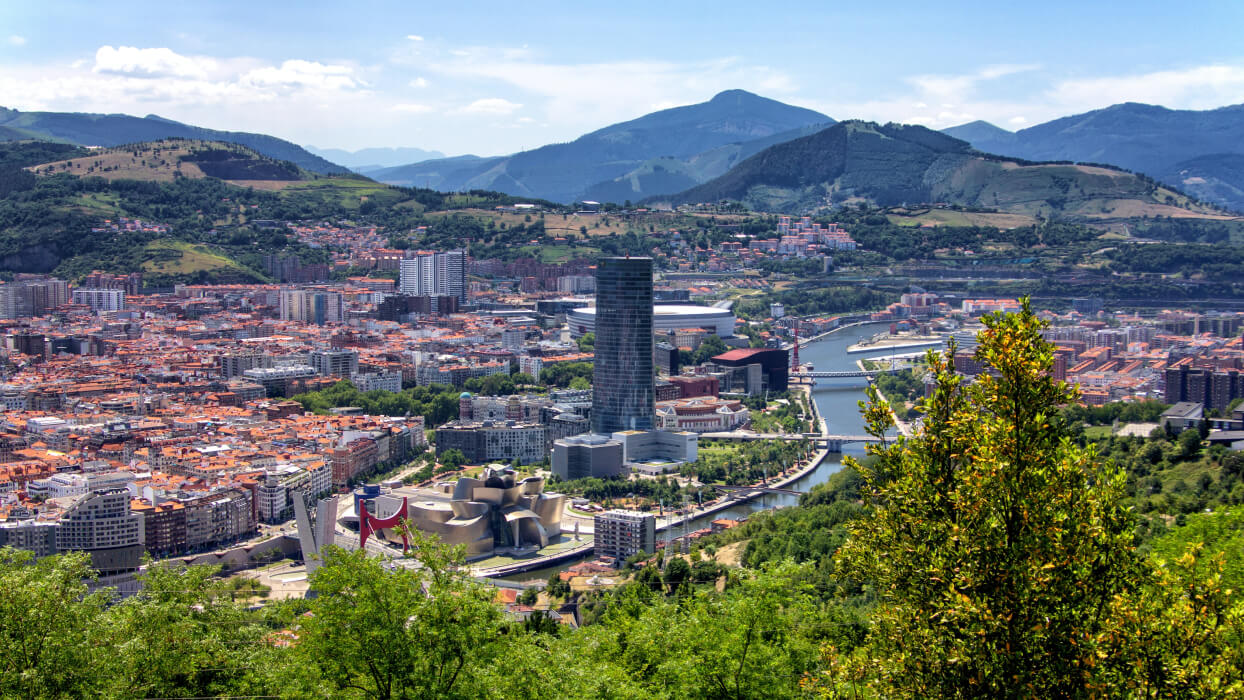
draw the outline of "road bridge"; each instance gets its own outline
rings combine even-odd
[[[875,443],[881,440],[870,435],[818,434],[813,433],[801,434],[791,434],[759,433],[747,431],[728,431],[720,432],[701,433],[700,438],[711,439],[745,441],[768,440],[797,441],[807,440],[826,449],[830,452],[841,452],[842,445],[853,443]]]
[[[858,377],[871,379],[882,374],[890,374],[900,372],[904,368],[889,368],[878,370],[823,371],[804,371],[790,372],[789,379],[850,378]]]
[[[779,493],[799,496],[802,492],[790,489],[762,486],[739,486],[711,485],[712,488],[722,491],[733,492],[754,492]]]

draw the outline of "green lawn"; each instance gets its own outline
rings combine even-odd
[[[145,260],[142,265],[143,273],[168,276],[191,275],[200,272],[229,272],[254,279],[258,278],[258,274],[221,254],[213,251],[204,245],[173,239],[159,239],[146,245],[143,250]]]

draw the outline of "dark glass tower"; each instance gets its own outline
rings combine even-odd
[[[605,434],[626,430],[652,430],[655,426],[653,360],[653,262],[651,258],[605,258],[598,261],[595,324],[595,356],[593,389],[592,432]]]

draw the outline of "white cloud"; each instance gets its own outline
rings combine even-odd
[[[527,48],[466,47],[451,50],[421,66],[424,71],[453,78],[456,85],[503,83],[519,94],[531,96],[524,100],[532,109],[541,109],[548,122],[558,126],[565,132],[560,138],[570,137],[602,125],[636,117],[663,107],[682,105],[706,99],[723,90],[741,88],[780,98],[794,94],[798,87],[788,74],[767,67],[747,65],[737,58],[723,58],[685,63],[643,60],[595,63],[562,64],[537,61]]]
[[[20,35],[13,34],[8,36],[8,43],[14,46],[24,46],[27,42],[26,38]]]
[[[1153,72],[1137,75],[1066,80],[1058,84],[1046,94],[1056,104],[1101,107],[1128,101],[1158,104],[1174,108],[1203,109],[1244,102],[1244,65],[1209,65],[1184,69]]]
[[[1023,116],[1015,116],[1006,121],[1011,125],[1017,127],[1022,127],[1028,123],[1028,120]]]
[[[508,115],[522,108],[522,104],[512,102],[502,98],[482,98],[474,101],[453,111],[454,113],[463,114],[498,115]]]
[[[940,103],[943,108],[952,108],[957,104],[967,99],[978,90],[980,84],[986,82],[1013,75],[1038,70],[1040,66],[1033,64],[1002,64],[984,67],[972,73],[957,75],[922,75],[909,78],[908,82],[918,89],[923,100]]]
[[[408,83],[409,86],[415,88],[428,88],[429,83],[426,79],[422,77],[418,77]]]
[[[72,111],[141,114],[155,113],[180,121],[215,128],[266,133],[297,140],[341,143],[342,114],[375,115],[376,121],[397,120],[399,115],[388,111],[396,100],[379,98],[363,79],[363,73],[353,66],[328,64],[304,59],[291,59],[275,64],[248,57],[218,58],[180,55],[167,48],[100,47],[92,61],[35,65],[0,64],[0,104],[24,110]]]
[[[249,71],[241,77],[241,83],[261,87],[312,88],[327,90],[340,90],[358,87],[359,83],[352,77],[353,69],[342,65],[326,65],[318,62],[294,59],[284,61],[279,68],[270,66]]]
[[[431,106],[415,103],[400,103],[392,106],[390,109],[395,112],[410,113],[427,113],[433,110]]]
[[[96,53],[93,71],[97,73],[107,73],[143,77],[172,77],[206,79],[210,70],[215,67],[215,62],[210,59],[189,57],[178,54],[168,48],[141,48],[124,46],[116,47],[106,45],[100,47]]]
[[[414,34],[410,34],[405,37],[409,40],[417,42],[421,42],[424,41],[424,37]]]

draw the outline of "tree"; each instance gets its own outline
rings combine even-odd
[[[692,364],[698,365],[708,361],[710,358],[725,352],[729,349],[721,338],[715,335],[710,335],[704,338],[700,345],[692,354]]]
[[[107,598],[104,593],[88,593],[86,582],[93,577],[88,554],[74,553],[35,560],[31,552],[0,547],[0,696],[18,698],[61,697],[98,697],[103,695],[104,683],[110,676],[110,656],[102,652],[99,634]]]
[[[438,460],[442,466],[440,471],[446,472],[456,470],[466,463],[466,457],[458,448],[452,448],[443,451],[438,456]]]
[[[568,388],[574,390],[588,390],[592,388],[591,382],[584,377],[574,377],[570,382]]]
[[[778,567],[743,577],[738,586],[721,594],[707,591],[672,599],[646,594],[641,586],[627,585],[618,591],[623,600],[613,602],[602,624],[588,626],[566,640],[577,656],[575,675],[589,667],[602,677],[621,675],[629,681],[593,694],[560,693],[561,697],[642,697],[730,699],[800,697],[800,680],[816,666],[818,644],[829,626],[813,601],[806,581],[809,567],[785,563]]]
[[[953,347],[944,355],[927,355],[937,389],[922,405],[927,415],[921,433],[871,448],[875,462],[850,464],[861,474],[863,500],[872,513],[855,521],[838,560],[845,573],[874,587],[878,600],[865,650],[838,679],[867,675],[883,697],[1131,697],[1131,690],[1144,689],[1137,697],[1212,697],[1226,689],[1241,690],[1241,672],[1233,651],[1225,663],[1220,658],[1240,633],[1241,606],[1231,604],[1227,593],[1198,584],[1206,577],[1171,575],[1142,557],[1133,544],[1134,519],[1122,503],[1126,481],[1122,470],[1098,458],[1095,446],[1077,447],[1057,408],[1076,399],[1074,389],[1052,379],[1053,348],[1039,336],[1042,326],[1025,299],[1018,314],[986,316],[975,359],[992,370],[967,387],[953,369]],[[893,422],[874,390],[865,413],[870,433],[882,438]],[[1197,605],[1172,605],[1190,595]]]
[[[564,597],[570,594],[571,591],[569,583],[561,580],[559,573],[555,571],[550,576],[547,582],[545,590],[546,594],[550,597]]]
[[[296,690],[296,695],[373,698],[476,698],[487,694],[484,682],[487,669],[504,655],[508,637],[500,633],[505,625],[500,609],[492,603],[493,590],[472,580],[460,570],[461,552],[441,547],[412,530],[412,555],[421,564],[419,569],[385,564],[362,551],[329,550],[310,584],[318,594],[311,604],[310,614],[301,619],[294,667],[305,667],[309,672]]]
[[[1194,457],[1200,453],[1203,436],[1201,434],[1199,430],[1191,429],[1186,429],[1179,434],[1177,441],[1180,456],[1186,458]]]
[[[692,574],[691,566],[686,560],[680,557],[677,557],[670,560],[666,567],[664,574],[664,581],[669,595],[676,595],[689,585]]]
[[[160,697],[265,694],[269,689],[267,675],[250,669],[271,669],[279,665],[278,651],[263,640],[269,631],[233,599],[232,590],[224,581],[214,578],[219,567],[200,566],[190,567],[152,565],[142,575],[142,590],[109,610],[107,627],[113,661],[119,665],[111,695],[122,697]]]
[[[1056,409],[1075,398],[1074,389],[1051,379],[1052,347],[1038,335],[1042,325],[1025,301],[1019,314],[986,316],[975,358],[993,370],[968,387],[952,369],[953,347],[944,356],[928,353],[937,390],[924,404],[926,417],[922,434],[872,449],[878,459],[872,464],[850,461],[864,481],[864,501],[872,515],[856,522],[840,557],[848,573],[875,586],[879,600],[868,650],[888,697],[1079,697],[1099,660],[1097,638],[1104,628],[1101,612],[1142,570],[1131,544],[1132,520],[1120,503],[1125,481],[1120,469],[1096,463],[1094,447],[1078,448],[1069,441]],[[881,438],[893,424],[889,413],[870,388],[866,417],[870,433]]]
[[[577,344],[580,352],[589,353],[594,352],[595,336],[593,332],[586,333],[577,340]]]

